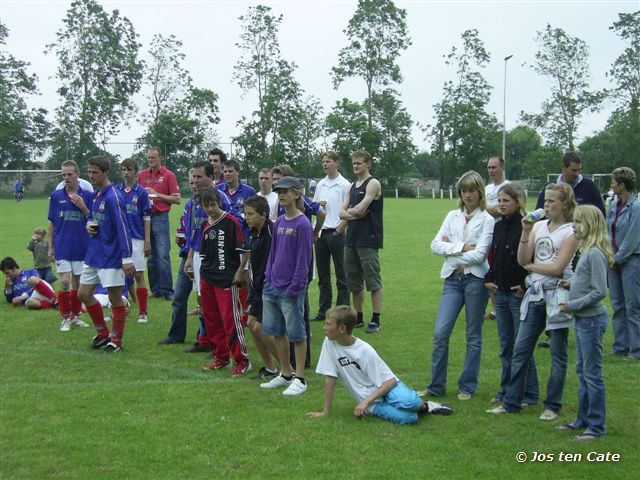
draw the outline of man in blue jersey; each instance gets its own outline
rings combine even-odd
[[[242,219],[241,224],[245,238],[248,238],[249,229],[244,220],[244,201],[252,196],[256,195],[256,191],[250,186],[242,183],[239,178],[240,170],[240,164],[234,160],[229,160],[224,163],[223,167],[224,183],[217,186],[218,190],[224,192],[231,200],[237,209]]]
[[[14,195],[16,202],[20,202],[23,198],[23,196],[24,188],[22,183],[19,178],[16,178],[14,182]]]
[[[23,305],[30,309],[42,309],[55,307],[57,300],[53,287],[49,283],[44,280],[39,278],[38,273],[35,269],[25,270],[21,270],[15,260],[11,257],[5,257],[0,263],[0,270],[5,276],[4,294],[7,301],[15,306],[19,306]]]
[[[148,291],[146,286],[144,273],[146,269],[146,258],[151,252],[150,231],[151,233],[151,206],[146,190],[137,183],[138,165],[134,159],[125,159],[121,164],[121,170],[124,181],[117,187],[123,197],[126,210],[126,214],[132,241],[133,261],[135,268],[135,279],[136,287],[135,294],[139,308],[138,323],[148,323],[148,318]]]
[[[97,332],[90,346],[93,350],[105,347],[105,353],[115,353],[121,351],[126,315],[126,307],[122,300],[121,290],[125,283],[125,276],[132,277],[135,272],[132,256],[132,250],[124,203],[114,184],[109,181],[110,161],[104,156],[95,156],[86,161],[89,179],[97,190],[90,208],[90,220],[87,224],[87,231],[90,237],[80,282],[79,297],[86,306]],[[105,321],[102,307],[93,296],[99,282],[107,289],[112,308],[112,320],[113,332],[110,333]]]
[[[88,327],[88,325],[79,319],[82,305],[78,297],[79,282],[89,238],[86,229],[86,219],[89,214],[89,206],[94,194],[93,190],[85,190],[78,183],[79,170],[76,161],[68,160],[62,163],[62,175],[65,186],[61,189],[57,189],[52,192],[49,201],[48,222],[48,235],[50,239],[48,255],[51,260],[55,260],[57,271],[60,277],[60,288],[58,293],[59,309],[61,320],[60,331],[70,331],[71,326]]]
[[[223,165],[228,161],[226,154],[222,150],[218,148],[214,148],[209,152],[208,159],[211,164],[213,168],[213,186],[216,187],[224,184]]]

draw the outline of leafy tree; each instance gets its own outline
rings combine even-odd
[[[414,156],[409,163],[410,173],[424,178],[435,178],[439,177],[440,171],[437,162],[437,160],[433,152],[421,151]]]
[[[478,69],[485,67],[490,58],[476,29],[462,32],[462,48],[453,46],[451,52],[445,56],[445,65],[456,67],[456,78],[444,83],[442,100],[434,106],[436,123],[428,133],[433,142],[432,146],[441,168],[440,181],[445,186],[466,170],[472,169],[481,171],[481,162],[489,156],[500,151],[500,128],[496,118],[485,111],[490,97],[491,87]]]
[[[336,102],[336,104],[325,120],[325,129],[331,149],[335,150],[342,160],[349,159],[351,154],[358,149],[365,148],[365,139],[367,138],[368,122],[366,108],[364,105],[358,102],[353,102],[344,97],[341,101]]]
[[[397,60],[401,52],[411,44],[406,25],[406,10],[397,8],[392,0],[359,0],[357,9],[344,32],[348,36],[349,45],[340,50],[338,66],[332,68],[334,89],[338,87],[346,78],[357,77],[364,79],[367,87],[367,116],[369,129],[373,127],[373,96],[375,84],[386,86],[402,80]]]
[[[5,48],[9,30],[0,22],[0,168],[17,169],[30,167],[36,155],[41,153],[45,147],[46,136],[49,126],[46,117],[46,110],[33,108],[29,110],[24,98],[38,93],[36,83],[37,79],[35,75],[27,73],[26,68],[29,64],[12,56]]]
[[[551,144],[561,148],[575,149],[575,138],[581,115],[586,111],[594,111],[598,110],[604,96],[603,92],[590,91],[589,84],[588,47],[582,39],[568,35],[562,28],[553,28],[548,23],[545,30],[537,33],[536,41],[540,48],[536,55],[536,62],[531,66],[538,74],[551,80],[551,97],[542,103],[540,113],[536,114],[521,113],[522,119],[531,126],[542,130]]]
[[[546,160],[541,137],[535,129],[525,125],[520,125],[507,132],[507,147],[506,178],[513,180],[524,178],[541,177],[546,178],[546,172],[554,172],[558,169],[557,162],[558,156],[552,156]]]
[[[143,63],[138,59],[139,44],[133,25],[126,17],[121,17],[117,9],[108,14],[96,0],[76,0],[71,5],[63,22],[64,27],[57,32],[55,42],[47,46],[46,53],[55,52],[58,60],[57,77],[61,85],[58,90],[62,104],[55,110],[58,127],[54,131],[54,149],[53,160],[56,164],[67,157],[82,160],[96,151],[96,142],[106,142],[109,136],[117,133],[121,124],[134,110],[132,96],[140,89]]]

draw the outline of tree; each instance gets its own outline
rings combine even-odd
[[[365,140],[368,127],[368,123],[366,109],[364,105],[358,102],[353,102],[344,97],[341,101],[336,102],[336,104],[325,120],[325,130],[332,149],[339,155],[341,159],[349,159],[353,152],[365,147]]]
[[[605,93],[589,90],[589,77],[588,48],[585,42],[578,38],[570,36],[562,28],[552,28],[548,23],[545,30],[537,33],[536,41],[540,48],[535,57],[536,61],[531,68],[542,76],[551,79],[551,97],[542,103],[540,113],[536,114],[521,113],[522,119],[531,126],[542,130],[550,143],[561,148],[575,149],[575,137],[581,115],[586,111],[594,111],[598,110]]]
[[[397,8],[391,0],[359,0],[357,9],[344,32],[348,36],[349,45],[340,50],[338,66],[332,68],[334,89],[338,87],[346,78],[357,77],[364,79],[367,87],[367,116],[369,129],[373,127],[373,94],[375,85],[387,86],[402,79],[397,60],[401,52],[411,44],[406,25],[406,10]]]
[[[38,93],[36,84],[37,76],[27,73],[26,68],[29,64],[17,59],[7,52],[5,48],[9,30],[0,22],[0,168],[18,169],[28,168],[33,161],[33,157],[43,151],[45,147],[46,136],[49,126],[46,118],[47,110],[34,108],[29,109],[24,98]]]
[[[462,47],[460,51],[455,45],[449,54],[445,56],[445,65],[456,67],[456,79],[444,83],[442,100],[434,106],[436,123],[430,130],[428,136],[432,138],[432,148],[441,167],[440,179],[441,185],[446,185],[467,169],[481,170],[481,161],[501,150],[500,129],[497,119],[485,111],[490,97],[491,87],[478,69],[485,67],[490,58],[476,29],[462,32]]]
[[[121,123],[127,119],[134,109],[132,97],[140,88],[142,76],[142,63],[138,58],[139,45],[135,31],[130,21],[116,10],[109,14],[94,0],[76,0],[71,5],[63,22],[65,26],[56,33],[56,41],[46,47],[46,53],[55,52],[58,60],[57,77],[61,84],[58,90],[62,102],[56,111],[57,127],[54,131],[54,159],[56,163],[67,158],[83,159],[96,151],[96,142],[106,142],[109,136],[117,133]],[[64,151],[66,145],[69,151]]]

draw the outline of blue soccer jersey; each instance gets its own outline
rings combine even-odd
[[[124,183],[120,183],[117,187],[123,198],[127,219],[131,234],[131,238],[144,240],[144,220],[150,221],[151,207],[146,189],[142,188],[138,183],[134,183],[131,188],[127,188]]]
[[[17,297],[23,296],[22,304],[24,304],[31,295],[34,289],[27,282],[29,278],[33,276],[38,277],[38,273],[34,268],[29,270],[22,270],[16,278],[12,280],[12,285],[10,290],[5,290],[5,296],[8,302],[12,302],[13,299]]]
[[[104,189],[96,193],[90,208],[90,218],[98,223],[98,233],[90,237],[85,260],[86,265],[97,268],[122,268],[122,263],[131,263],[132,248],[125,210],[124,203],[113,183],[109,183]]]
[[[192,198],[187,202],[184,213],[185,217],[185,223],[189,232],[187,235],[187,247],[199,253],[201,242],[201,227],[203,223],[208,217],[206,213],[200,204],[199,199]],[[233,215],[238,221],[242,225],[243,220],[235,203],[233,203],[224,191],[219,190],[220,204],[220,209]]]
[[[249,228],[244,219],[244,203],[246,199],[256,195],[256,191],[250,186],[239,182],[237,189],[232,194],[230,191],[226,183],[217,185],[218,190],[226,194],[237,211],[234,215],[239,221],[242,227],[245,238],[248,238],[249,234]]]
[[[89,239],[86,229],[86,218],[79,208],[74,205],[70,198],[66,188],[52,191],[49,203],[48,219],[53,225],[53,243],[56,260],[79,261],[84,261]],[[89,209],[94,195],[93,191],[82,190],[79,186],[77,194],[82,197],[85,204]]]

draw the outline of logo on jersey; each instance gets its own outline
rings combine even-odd
[[[358,363],[350,360],[348,357],[341,357],[337,359],[341,367],[346,367],[350,365],[354,365],[358,370],[362,370]]]
[[[104,213],[105,207],[105,203],[106,202],[102,201],[98,209],[98,210],[100,213]]]
[[[552,259],[554,255],[554,249],[552,239],[549,237],[543,237],[536,242],[536,248],[535,255],[538,259],[542,261],[546,261]]]
[[[132,203],[133,205],[137,205],[138,201],[138,196],[134,196],[133,198],[132,196]]]

